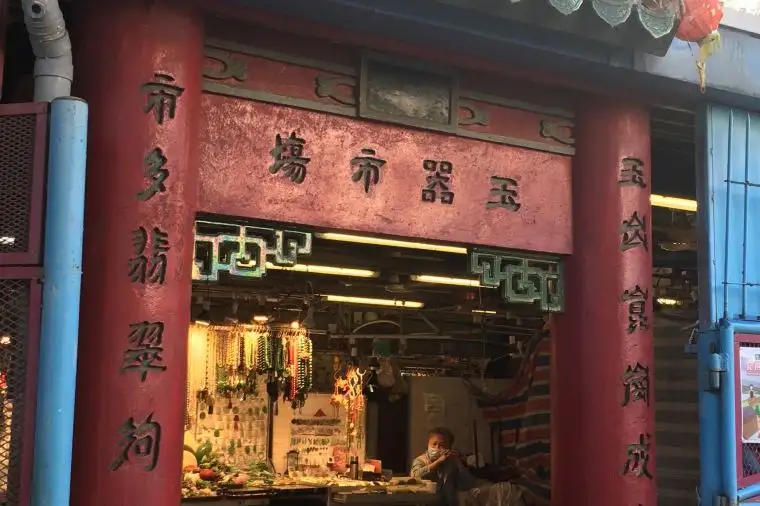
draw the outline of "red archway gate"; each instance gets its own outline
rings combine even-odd
[[[151,2],[87,0],[76,5],[85,12],[81,27],[97,44],[82,46],[77,66],[91,110],[83,294],[73,490],[73,502],[80,506],[101,506],[116,499],[124,504],[170,504],[179,503],[183,415],[190,291],[193,264],[193,225],[197,213],[223,214],[313,227],[472,245],[477,248],[565,258],[567,313],[557,319],[552,352],[552,493],[557,504],[592,506],[613,503],[655,506],[653,402],[649,391],[632,399],[630,373],[641,374],[652,366],[648,112],[641,106],[558,91],[548,92],[475,72],[370,52],[360,48],[271,32],[222,26],[225,40],[204,39],[202,16],[189,3],[169,0]],[[142,347],[148,336],[161,353],[160,368],[134,375],[135,343]],[[499,258],[486,251],[479,267],[484,283],[497,283]]]

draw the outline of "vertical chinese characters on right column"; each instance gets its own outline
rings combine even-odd
[[[648,285],[652,280],[641,280],[640,282],[624,290],[619,299],[626,305],[628,322],[625,331],[631,337],[650,328],[648,312],[649,292]],[[626,409],[638,402],[643,402],[648,410],[650,403],[650,365],[637,362],[627,366],[621,377],[623,390],[622,407]],[[648,252],[647,215],[634,210],[630,217],[622,220],[619,231],[619,249],[624,256],[638,249]],[[652,479],[653,477],[649,468],[651,434],[644,432],[639,434],[637,441],[628,445],[625,449],[626,459],[620,474],[641,478]],[[622,188],[630,188],[635,191],[640,191],[647,187],[643,161],[628,157],[621,161],[619,172],[618,186]]]

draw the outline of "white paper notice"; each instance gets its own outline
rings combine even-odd
[[[429,418],[436,416],[445,416],[446,406],[444,398],[440,395],[431,393],[424,393],[424,408]]]

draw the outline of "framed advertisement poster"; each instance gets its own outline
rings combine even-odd
[[[742,443],[760,444],[760,347],[755,346],[739,346],[739,383],[737,391],[740,396],[741,432],[741,439]]]
[[[735,420],[737,449],[736,453],[738,486],[742,488],[760,483],[760,335],[742,334],[736,333],[734,337],[734,358],[735,398]]]

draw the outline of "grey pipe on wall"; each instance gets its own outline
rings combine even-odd
[[[69,96],[71,92],[71,85],[73,78],[73,64],[71,42],[59,4],[57,0],[22,0],[22,7],[26,26],[33,51],[36,58],[34,68],[34,101],[49,102],[56,98]]]

